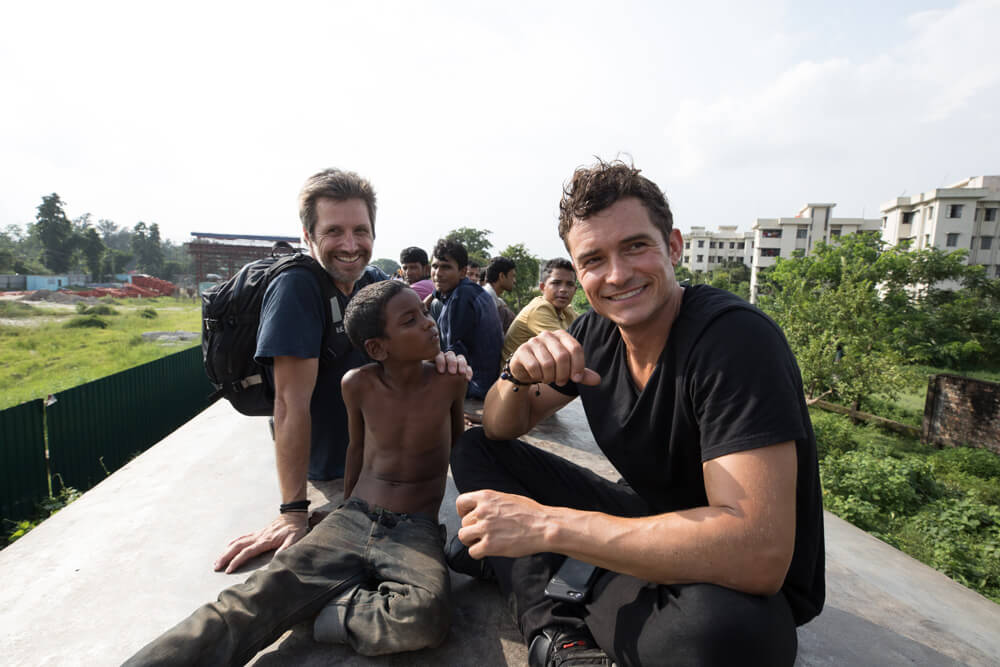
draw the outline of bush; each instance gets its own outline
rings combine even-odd
[[[102,303],[97,305],[89,306],[81,301],[82,302],[77,302],[76,307],[78,313],[88,315],[101,315],[106,316],[117,315],[120,313],[110,306]]]
[[[0,302],[0,317],[12,319],[16,318],[31,317],[43,314],[38,309],[28,304],[16,301],[4,300]]]
[[[899,542],[908,553],[959,582],[972,587],[995,601],[1000,603],[1000,508],[988,505],[968,496],[959,498],[941,498],[927,505],[918,513],[906,521],[899,532]]]
[[[839,454],[856,449],[857,445],[853,433],[855,429],[847,418],[836,414],[816,410],[811,412],[811,420],[816,439],[818,456],[821,460],[829,454]]]
[[[928,463],[915,457],[900,459],[878,456],[866,451],[851,451],[840,455],[829,456],[821,462],[820,468],[824,489],[824,505],[830,510],[863,529],[885,535],[896,519],[915,513],[926,500],[941,496],[941,491],[934,479],[931,467]]]
[[[67,328],[99,328],[104,329],[109,326],[108,322],[95,315],[86,315],[84,316],[75,317],[64,325]]]
[[[948,467],[984,479],[1000,480],[1000,456],[986,449],[963,447],[947,447],[934,453],[930,458],[935,467]]]
[[[890,400],[877,396],[872,395],[865,397],[862,403],[862,410],[892,420],[909,425],[918,427],[922,424],[923,412],[903,407],[896,401]]]
[[[158,314],[156,310],[152,308],[145,308],[138,311],[139,316],[146,319],[154,319],[158,317]]]

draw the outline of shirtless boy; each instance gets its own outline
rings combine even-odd
[[[352,342],[376,361],[348,373],[341,383],[348,414],[350,442],[346,456],[344,503],[297,544],[277,554],[268,568],[255,572],[245,583],[225,589],[216,602],[204,606],[142,650],[126,664],[244,664],[294,624],[314,618],[314,637],[319,641],[348,644],[361,655],[376,655],[438,646],[448,634],[451,613],[449,576],[443,553],[444,533],[436,518],[445,489],[451,445],[463,431],[463,403],[467,381],[463,375],[440,375],[429,361],[440,351],[437,327],[413,289],[397,281],[382,281],[359,290],[345,312],[345,327]]]

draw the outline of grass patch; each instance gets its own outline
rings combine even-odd
[[[197,339],[186,344],[167,346],[141,340],[141,333],[152,330],[200,332],[200,302],[161,296],[156,299],[139,299],[121,300],[115,305],[120,315],[106,320],[107,328],[65,328],[63,324],[73,318],[98,316],[78,316],[73,309],[63,309],[57,312],[62,317],[30,326],[0,325],[0,409],[58,392],[154,360],[200,343]],[[156,311],[155,325],[141,311],[151,309]]]
[[[13,319],[35,317],[47,314],[47,312],[23,302],[7,300],[2,300],[0,303],[0,318]]]
[[[856,426],[846,417],[813,409],[811,414],[818,447],[825,508],[994,601],[1000,602],[1000,457],[987,450],[966,448],[937,448],[920,443],[918,439],[884,431],[871,426]]]

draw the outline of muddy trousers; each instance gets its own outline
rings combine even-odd
[[[444,532],[432,517],[391,512],[352,498],[322,521],[299,543],[275,556],[270,565],[252,574],[247,581],[224,590],[216,602],[205,605],[144,648],[124,664],[131,665],[243,665],[295,624],[315,618],[316,640],[349,644],[360,654],[373,655],[414,650],[439,645],[448,635],[451,613],[450,580],[443,554]]]
[[[783,594],[760,597],[709,584],[658,585],[618,573],[603,571],[594,583],[589,601],[585,605],[551,600],[543,594],[546,585],[565,557],[549,553],[514,559],[489,557],[502,592],[507,596],[526,643],[546,626],[586,627],[598,643],[620,666],[657,665],[793,665],[797,650],[797,635],[792,613]],[[452,474],[459,492],[488,489],[528,496],[543,504],[634,517],[653,514],[647,503],[626,485],[614,483],[568,461],[520,441],[488,441],[481,429],[471,429],[462,436],[451,455]]]

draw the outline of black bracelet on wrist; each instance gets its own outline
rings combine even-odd
[[[508,359],[504,365],[500,375],[500,379],[507,381],[515,385],[513,391],[515,392],[519,391],[520,387],[535,384],[536,388],[535,392],[536,396],[540,396],[540,388],[538,387],[538,383],[528,382],[523,382],[514,377],[511,371],[509,361]]]
[[[522,382],[513,376],[510,368],[509,359],[504,365],[500,375],[500,379],[510,382],[515,385],[514,391],[518,391],[519,387],[531,384],[530,382]]]
[[[304,500],[299,500],[281,504],[278,511],[282,514],[293,512],[307,512],[311,501],[306,499]]]

